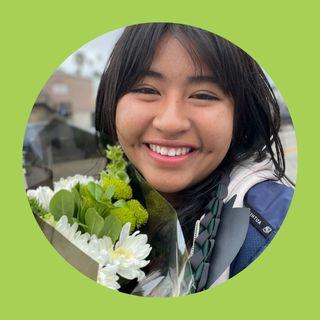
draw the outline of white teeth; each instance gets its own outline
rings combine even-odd
[[[168,149],[164,147],[161,147],[161,152],[160,150],[161,155],[167,155],[168,153]]]
[[[161,147],[157,145],[151,144],[149,144],[150,149],[155,152],[160,154],[163,155],[171,156],[184,155],[190,152],[191,148],[173,148]]]

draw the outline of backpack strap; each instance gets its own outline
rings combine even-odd
[[[230,272],[230,277],[234,276],[245,268],[261,254],[261,253],[271,241],[280,227],[287,213],[293,194],[293,189],[282,184],[269,180],[257,184],[250,189],[245,196],[244,203],[250,210],[250,222],[246,238],[241,249],[231,265]]]

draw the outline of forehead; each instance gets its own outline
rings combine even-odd
[[[205,63],[200,57],[197,51],[191,44],[187,39],[183,39],[169,33],[167,33],[161,37],[156,47],[155,52],[153,56],[151,64],[150,69],[157,71],[164,70],[170,71],[179,70],[189,74],[190,75],[211,75],[214,73],[212,71]]]

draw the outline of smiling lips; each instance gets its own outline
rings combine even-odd
[[[184,155],[188,154],[191,150],[191,148],[183,147],[176,148],[160,146],[155,144],[150,144],[148,145],[151,150],[159,154],[172,157],[177,156]]]
[[[192,157],[196,153],[194,148],[189,147],[185,146],[175,146],[177,147],[160,145],[156,144],[149,143],[145,144],[146,150],[149,156],[158,164],[166,166],[172,166],[182,165]]]

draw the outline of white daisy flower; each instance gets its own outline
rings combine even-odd
[[[102,266],[107,263],[107,251],[112,249],[113,244],[109,237],[103,237],[102,239],[98,239],[95,235],[90,236],[90,234],[86,233],[82,234],[81,231],[78,231],[78,225],[79,224],[75,223],[71,225],[69,224],[67,216],[63,215],[55,225],[55,229],[60,233],[67,239],[85,253]]]
[[[113,248],[113,244],[111,238],[105,236],[99,239],[95,236],[97,235],[92,235],[88,244],[86,253],[93,259],[97,262],[98,262],[100,266],[102,266],[108,263],[108,257]]]
[[[111,289],[116,290],[120,288],[120,286],[117,281],[120,278],[116,275],[117,271],[117,266],[115,265],[106,264],[107,259],[108,255],[108,250],[112,250],[113,246],[111,239],[108,237],[104,237],[99,239],[94,235],[91,236],[87,233],[83,234],[79,231],[77,231],[78,227],[77,223],[70,225],[68,222],[68,218],[64,214],[55,225],[55,229],[77,247],[89,256],[99,264],[99,269],[98,273],[97,282]]]
[[[46,186],[41,186],[34,190],[28,190],[27,193],[28,198],[32,198],[36,199],[39,204],[40,205],[47,211],[49,211],[49,205],[50,201],[54,194],[53,190]]]
[[[123,227],[121,231],[119,239],[114,248],[115,250],[109,251],[108,259],[110,264],[117,266],[117,273],[121,276],[127,279],[131,279],[138,278],[138,281],[144,277],[144,272],[139,269],[145,266],[150,262],[148,260],[144,260],[149,254],[151,250],[150,244],[147,244],[147,236],[139,233],[139,231],[134,232],[132,235],[129,234],[130,230],[130,223],[126,223]]]
[[[85,252],[87,251],[88,243],[90,239],[90,235],[88,233],[82,234],[81,231],[78,231],[78,225],[79,224],[75,223],[71,225],[68,223],[68,219],[67,216],[63,215],[55,225],[55,229],[60,233],[67,239],[72,243],[78,247],[80,249]]]
[[[78,224],[76,223],[75,223],[71,226],[68,221],[68,219],[66,215],[63,215],[58,221],[55,226],[55,229],[61,233],[64,237],[71,241],[75,239],[74,238],[78,228]]]
[[[90,182],[98,182],[91,176],[89,176],[77,174],[74,176],[70,177],[70,176],[66,178],[62,178],[58,181],[54,182],[54,191],[55,193],[63,189],[70,191],[78,182],[81,185],[85,185],[89,183]]]
[[[90,235],[87,233],[82,234],[81,231],[77,231],[74,236],[74,238],[72,242],[81,250],[86,253],[88,246],[88,242],[90,239]]]
[[[144,276],[144,272],[139,269],[150,263],[145,258],[150,254],[151,248],[147,241],[147,236],[141,234],[137,231],[130,235],[130,223],[126,223],[122,228],[119,239],[114,247],[112,240],[108,236],[98,239],[95,234],[91,236],[87,233],[83,234],[78,230],[78,223],[69,224],[67,216],[63,215],[53,227],[72,243],[98,263],[99,267],[97,282],[107,287],[115,290],[120,288],[118,281],[118,275],[130,280],[136,278],[140,281]]]
[[[111,265],[109,264],[99,269],[97,281],[98,283],[111,289],[116,290],[120,288],[120,286],[117,281],[118,281],[119,277],[116,274],[117,270],[117,266]]]

